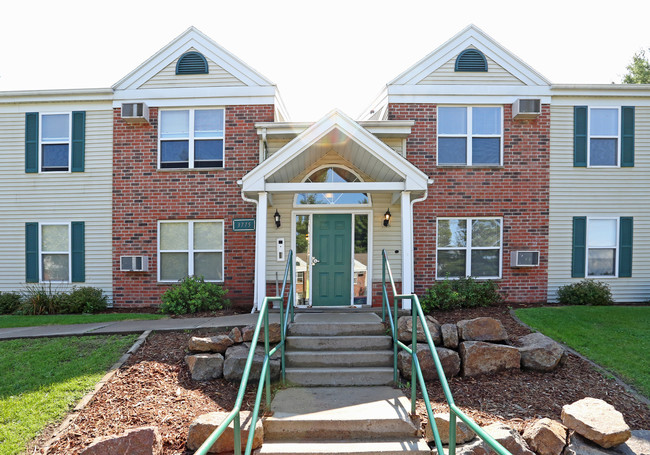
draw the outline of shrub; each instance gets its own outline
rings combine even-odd
[[[73,287],[72,291],[64,296],[63,308],[59,311],[67,313],[96,313],[105,310],[107,305],[107,297],[101,289],[93,287]]]
[[[570,305],[608,305],[613,304],[611,292],[608,284],[602,282],[586,279],[581,281],[563,286],[558,289],[558,299],[561,304]]]
[[[11,314],[15,312],[20,307],[22,300],[20,294],[15,292],[6,292],[4,293],[0,293],[0,314]]]
[[[425,313],[430,313],[435,310],[450,310],[460,308],[483,307],[497,304],[502,302],[503,298],[498,290],[498,285],[492,280],[478,281],[471,277],[454,280],[446,279],[435,284],[427,290],[425,295],[422,300],[422,308]]]
[[[23,293],[23,300],[19,308],[15,313],[26,315],[35,315],[56,314],[61,312],[61,309],[65,307],[65,302],[66,294],[58,292],[56,289],[52,289],[52,283],[46,284],[27,285]]]
[[[228,291],[219,285],[214,283],[206,282],[202,276],[188,276],[181,280],[178,285],[175,285],[166,291],[161,297],[162,302],[159,311],[163,313],[182,314],[194,313],[202,311],[215,311],[223,308],[229,305],[230,301],[224,298]]]

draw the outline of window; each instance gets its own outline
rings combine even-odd
[[[618,246],[618,218],[589,218],[587,221],[587,277],[612,277],[617,275],[617,266],[616,262]]]
[[[162,282],[175,282],[189,275],[203,276],[206,281],[223,281],[224,264],[223,257],[224,232],[223,221],[205,221],[159,221],[158,280]]]
[[[333,193],[299,193],[296,197],[296,205],[369,205],[370,201],[367,193]],[[356,174],[342,167],[322,167],[311,174],[303,181],[307,183],[329,183],[360,182],[362,181]]]
[[[85,282],[85,223],[81,220],[70,222],[44,223],[32,222],[25,223],[25,253],[26,283],[49,282]]]
[[[633,260],[633,217],[590,217],[578,216],[573,218],[572,251],[571,277],[577,278],[618,277],[631,277]]]
[[[224,109],[203,109],[191,110],[169,110],[161,111],[160,118],[160,139],[159,143],[160,157],[159,168],[223,168],[224,114]]]
[[[619,108],[614,108],[590,108],[589,113],[589,166],[619,166]]]
[[[574,106],[574,167],[634,167],[635,155],[635,106],[600,107]]]
[[[53,281],[56,282],[66,282],[70,281],[70,245],[69,224],[41,224],[40,260],[41,268],[41,282]]]
[[[70,117],[69,113],[61,114],[41,114],[41,120],[40,155],[41,171],[45,172],[50,171],[69,171],[71,126]]]
[[[502,107],[438,107],[438,132],[437,155],[438,165],[448,165],[491,166],[500,165],[502,161]]]
[[[478,278],[501,278],[501,254],[502,220],[498,218],[453,218],[453,219],[437,219],[437,277],[440,279],[449,277],[454,278],[470,276]]]

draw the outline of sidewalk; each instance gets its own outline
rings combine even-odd
[[[98,335],[134,333],[141,333],[148,330],[161,331],[193,330],[197,329],[241,326],[252,325],[256,323],[260,313],[245,314],[213,317],[169,319],[149,320],[136,320],[66,325],[54,325],[31,327],[10,328],[0,329],[0,340],[6,340],[22,338],[29,338]],[[279,322],[279,314],[269,314],[269,322]]]

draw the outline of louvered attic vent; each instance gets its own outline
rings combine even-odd
[[[479,51],[475,49],[467,49],[460,53],[456,60],[455,67],[455,72],[488,72],[486,57]]]
[[[176,66],[176,75],[199,74],[208,74],[208,63],[204,56],[198,52],[191,51],[182,55],[179,59]]]

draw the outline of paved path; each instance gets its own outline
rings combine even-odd
[[[242,326],[255,324],[260,313],[246,314],[213,317],[145,320],[135,320],[65,325],[53,325],[33,327],[10,328],[0,329],[0,340],[23,338],[57,337],[64,336],[99,335],[133,333],[140,333],[148,330],[159,331],[190,330],[206,328],[212,328]],[[279,322],[279,314],[269,314],[269,322]]]

